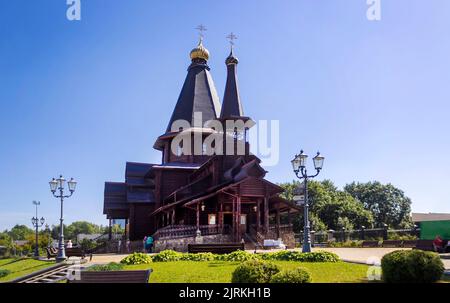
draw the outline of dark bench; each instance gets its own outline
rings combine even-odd
[[[233,252],[239,250],[244,250],[244,243],[232,243],[228,244],[188,244],[188,252],[191,253],[197,253],[208,252],[218,254],[225,254]]]
[[[379,247],[379,241],[363,241],[362,243],[362,247],[365,248],[372,248]]]
[[[404,240],[403,243],[403,247],[406,248],[414,248],[416,246],[417,242],[417,240]]]
[[[403,241],[401,240],[384,240],[382,243],[382,247],[388,247],[395,248],[402,247]]]
[[[47,255],[47,259],[54,258],[57,256],[57,249],[52,247],[47,247],[46,249]]]
[[[65,253],[67,258],[74,257],[80,257],[83,259],[85,259],[87,254],[81,247],[73,247],[71,248],[67,248],[65,249]],[[92,260],[92,253],[89,254],[90,260]]]
[[[427,251],[435,251],[434,245],[433,244],[433,240],[417,240],[414,249],[417,249]]]
[[[67,279],[67,283],[148,283],[149,278],[152,270],[137,270],[135,271],[84,271],[80,272],[80,279],[68,280]]]

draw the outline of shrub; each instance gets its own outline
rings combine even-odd
[[[134,265],[143,264],[147,264],[152,262],[152,258],[148,255],[144,253],[140,253],[136,252],[134,253],[129,255],[120,261],[120,263],[128,265]]]
[[[183,255],[182,253],[171,250],[165,250],[153,256],[152,260],[155,262],[163,262],[178,261],[182,259]]]
[[[216,260],[223,261],[242,262],[251,260],[255,260],[258,259],[258,255],[239,250],[228,254],[220,255],[216,255]]]
[[[323,251],[304,253],[297,251],[280,251],[272,253],[265,253],[260,255],[261,259],[266,260],[288,261],[309,262],[337,262],[341,259],[335,254],[330,252]]]
[[[0,278],[1,278],[5,277],[11,273],[11,271],[4,269],[0,269]]]
[[[272,263],[259,260],[251,260],[243,263],[238,266],[234,271],[232,275],[232,283],[268,283],[274,275],[280,272],[280,268],[276,265]]]
[[[188,253],[186,254],[181,254],[180,260],[183,261],[211,261],[215,260],[216,257],[217,256],[211,253]]]
[[[408,251],[404,250],[398,250],[387,254],[382,258],[381,263],[383,279],[385,282],[392,283],[429,283],[438,281],[441,277],[444,271],[444,267],[439,255],[433,252],[427,252],[419,250],[412,250]]]
[[[101,265],[94,265],[88,268],[88,271],[118,271],[123,269],[124,265],[124,264],[112,262],[107,264]]]
[[[97,243],[89,239],[83,239],[79,244],[83,250],[87,251],[91,250],[96,247]]]
[[[334,247],[338,248],[343,247],[361,247],[363,241],[349,241],[341,242],[329,241],[328,244],[329,247]]]
[[[297,269],[281,271],[273,276],[272,277],[270,281],[272,283],[311,283],[312,280],[310,275],[309,272],[302,268],[295,268]]]

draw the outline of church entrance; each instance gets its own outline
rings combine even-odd
[[[233,220],[233,218],[232,213],[224,213],[223,216],[223,224],[226,225],[232,226]]]

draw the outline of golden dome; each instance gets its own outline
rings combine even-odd
[[[198,46],[195,48],[190,52],[190,56],[192,60],[197,59],[203,59],[207,61],[209,58],[209,51],[204,47],[202,43],[202,38],[199,42]]]

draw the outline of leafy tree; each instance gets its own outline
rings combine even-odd
[[[348,229],[359,228],[362,224],[369,228],[373,222],[372,214],[368,211],[354,198],[348,193],[338,190],[336,186],[329,180],[325,180],[321,182],[315,181],[308,182],[308,199],[310,206],[310,221],[313,229],[316,231],[331,229],[338,229],[345,227]],[[295,180],[294,182],[281,184],[285,191],[282,196],[287,199],[292,199],[295,188],[301,183]],[[298,230],[303,228],[303,213],[298,213],[293,220],[294,228]]]
[[[33,230],[24,225],[20,225],[16,224],[8,233],[8,235],[14,240],[26,240],[27,236],[31,234],[33,234]]]
[[[0,246],[4,246],[9,249],[13,247],[13,242],[11,238],[7,232],[5,231],[0,233]]]
[[[375,182],[359,183],[354,182],[345,186],[344,190],[352,196],[360,201],[364,207],[372,213],[375,221],[376,226],[380,226],[384,223],[393,228],[406,228],[411,226],[412,224],[410,217],[411,207],[411,199],[405,196],[404,192],[390,184],[382,184],[376,180]]]
[[[104,233],[105,229],[101,226],[85,221],[76,221],[68,225],[63,225],[64,229],[63,231],[65,240],[75,240],[78,234],[87,234]],[[51,229],[52,238],[58,239],[59,235],[59,225],[53,225]]]

